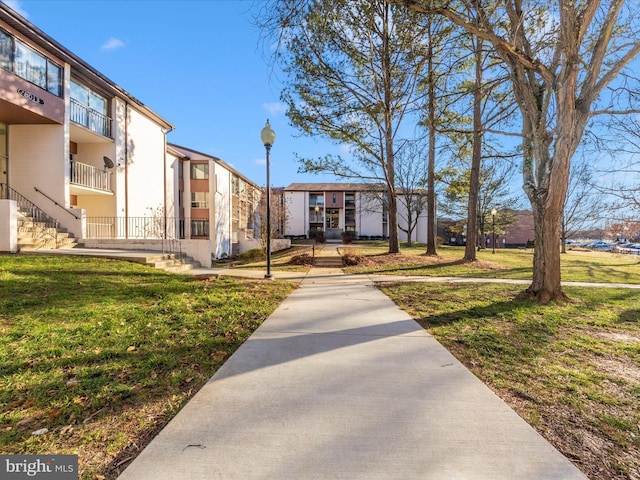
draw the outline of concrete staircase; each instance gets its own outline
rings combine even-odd
[[[338,253],[337,248],[327,245],[317,252],[314,258],[313,266],[321,268],[343,268],[343,261],[342,256]]]
[[[183,273],[201,267],[201,263],[184,254],[180,255],[174,254],[159,254],[157,255],[152,255],[145,257],[145,261],[143,263],[154,268],[176,273]]]
[[[64,248],[66,249],[75,247],[77,242],[73,235],[63,228],[56,228],[50,227],[43,223],[35,221],[29,215],[22,211],[18,211],[18,230],[17,234],[19,251],[48,250]]]

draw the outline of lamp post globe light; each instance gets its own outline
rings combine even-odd
[[[270,151],[275,139],[275,133],[272,129],[268,119],[265,126],[261,132],[261,139],[266,151],[266,218],[266,243],[267,265],[267,272],[264,279],[272,279],[271,268],[271,206],[270,169]]]
[[[492,221],[492,253],[495,254],[495,240],[496,242],[495,235],[495,219],[497,212],[497,211],[494,207],[491,211]]]

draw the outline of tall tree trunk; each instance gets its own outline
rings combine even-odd
[[[428,50],[427,54],[428,70],[428,131],[429,141],[428,160],[427,183],[427,242],[426,255],[437,255],[436,246],[436,234],[435,230],[437,226],[435,217],[436,213],[435,174],[435,148],[436,134],[435,127],[436,119],[435,106],[436,100],[434,67],[433,62],[433,41],[431,27],[431,21],[429,18],[427,27],[428,37]]]
[[[561,277],[559,247],[560,236],[559,229],[559,213],[551,208],[545,208],[543,202],[537,202],[533,207],[535,237],[532,285],[526,290],[537,298],[540,303],[545,304],[554,301],[566,299],[561,287]]]
[[[389,41],[390,32],[389,23],[391,20],[390,8],[388,4],[384,4],[384,23],[382,63],[384,96],[384,128],[385,154],[387,166],[388,204],[388,215],[389,253],[400,253],[398,220],[397,201],[395,183],[394,142],[393,133],[393,98],[391,88],[392,79],[391,56]]]
[[[413,226],[413,218],[412,211],[410,207],[407,207],[407,231],[406,229],[407,237],[407,246],[410,247],[412,246],[412,235],[414,227]],[[405,194],[406,196],[406,191]]]
[[[388,218],[389,240],[389,248],[388,253],[399,253],[400,251],[398,230],[397,207],[397,199],[392,188],[387,192],[388,198]]]
[[[562,220],[569,180],[570,161],[577,147],[589,117],[589,110],[576,108],[575,102],[568,100],[576,98],[575,86],[577,81],[577,64],[565,66],[562,77],[562,85],[556,89],[557,117],[556,136],[549,135],[546,131],[546,125],[542,118],[544,113],[530,105],[523,111],[529,114],[523,115],[524,151],[523,173],[524,187],[532,206],[535,236],[532,285],[526,290],[543,304],[555,301],[563,301],[567,299],[561,287],[561,273],[560,256]],[[540,97],[536,103],[540,104],[542,100]],[[533,165],[537,166],[534,172]]]
[[[482,65],[482,49],[483,43],[481,39],[475,39],[475,79],[473,115],[473,138],[468,207],[467,232],[467,240],[464,258],[465,261],[474,261],[477,259],[475,246],[478,242],[478,202],[480,186],[480,173],[482,154],[482,113],[481,109],[482,103],[482,80],[483,76]]]

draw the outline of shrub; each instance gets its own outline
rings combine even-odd
[[[356,232],[347,231],[343,231],[342,234],[342,239],[343,243],[347,244],[351,243],[355,240],[356,236]]]
[[[354,254],[356,253],[347,252],[342,256],[344,266],[354,266],[359,264],[359,263],[363,261],[363,257],[359,255]]]
[[[313,265],[313,258],[310,254],[306,253],[298,255],[292,256],[288,263],[292,265]]]
[[[239,261],[245,263],[249,263],[265,259],[266,258],[263,249],[259,248],[255,248],[242,253],[238,257]]]

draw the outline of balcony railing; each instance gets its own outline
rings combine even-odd
[[[202,236],[205,232],[207,237],[209,218],[190,218],[166,217],[158,216],[156,217],[86,217],[86,238],[93,239],[145,239],[184,238],[187,231],[191,231],[191,237]]]
[[[159,239],[167,237],[177,237],[176,232],[176,218],[167,218],[166,224],[164,217],[86,217],[86,234],[87,238],[96,239],[116,239],[120,238],[139,239]]]
[[[108,117],[71,98],[70,107],[70,119],[71,121],[105,137],[111,138],[111,118]]]
[[[111,172],[78,162],[71,161],[71,177],[70,182],[73,184],[97,190],[108,192],[112,192],[111,185]]]

